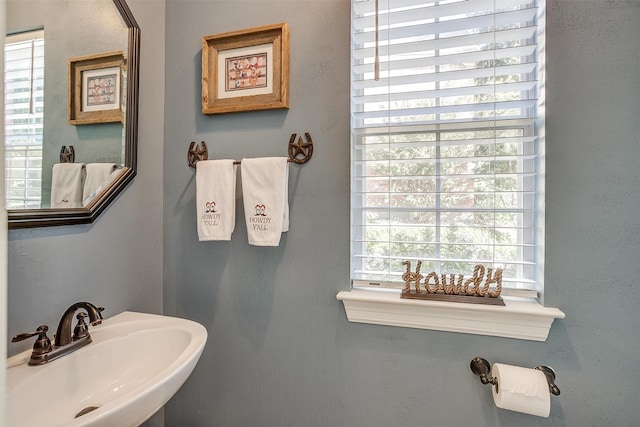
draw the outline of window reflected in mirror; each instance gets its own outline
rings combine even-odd
[[[5,188],[7,209],[36,209],[42,206],[42,170],[44,118],[44,29],[38,29],[8,35],[5,40],[4,52],[5,64],[4,130],[5,140]]]

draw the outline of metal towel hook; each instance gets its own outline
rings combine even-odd
[[[305,164],[310,160],[313,154],[313,148],[314,144],[311,137],[310,133],[306,132],[304,140],[295,133],[292,134],[288,143],[288,163]],[[198,146],[193,140],[190,144],[188,151],[188,166],[194,168],[195,168],[198,161],[209,159],[209,151],[206,142],[202,141]],[[240,164],[240,161],[235,161],[234,164]]]
[[[75,153],[73,145],[68,146],[70,147],[64,146],[62,146],[60,152],[59,159],[60,163],[74,163],[75,161]]]

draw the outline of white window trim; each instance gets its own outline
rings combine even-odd
[[[536,341],[546,341],[554,319],[564,319],[565,314],[557,308],[545,307],[532,299],[503,297],[506,306],[485,305],[410,299],[400,299],[400,290],[373,290],[353,289],[349,291],[340,291],[335,298],[343,302],[347,318],[351,322],[434,330],[511,338]]]

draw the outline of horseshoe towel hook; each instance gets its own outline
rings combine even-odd
[[[313,154],[313,142],[310,133],[306,132],[305,134],[305,139],[295,133],[292,134],[288,143],[288,162],[299,164],[307,163],[311,158]],[[199,145],[196,145],[195,141],[191,141],[188,151],[188,166],[194,168],[195,168],[198,161],[210,159],[207,145],[205,141],[201,141]],[[235,161],[234,164],[240,164],[240,161]]]

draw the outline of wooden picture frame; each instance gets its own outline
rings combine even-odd
[[[72,125],[118,122],[124,122],[125,89],[126,83],[125,61],[122,50],[104,53],[77,57],[68,59],[68,123]]]
[[[202,39],[202,114],[219,114],[246,111],[289,108],[289,30],[286,22],[260,27],[206,36]]]

